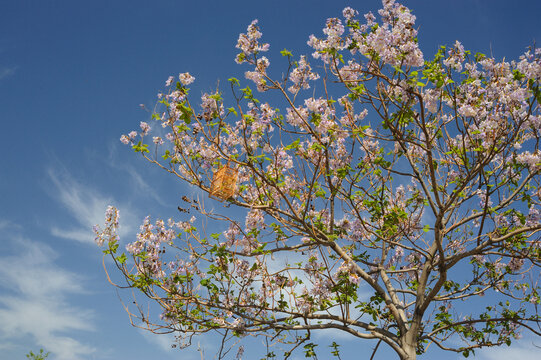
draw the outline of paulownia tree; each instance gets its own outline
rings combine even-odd
[[[193,335],[214,331],[228,337],[264,336],[272,343],[286,344],[285,357],[301,345],[310,356],[315,345],[308,340],[315,330],[334,329],[390,346],[401,359],[414,359],[430,344],[467,355],[476,349],[510,343],[524,330],[539,335],[540,197],[540,103],[541,51],[530,48],[518,61],[499,61],[479,53],[473,55],[459,43],[440,48],[432,60],[426,60],[418,45],[412,11],[392,0],[384,0],[379,22],[371,12],[360,21],[355,10],[346,7],[342,19],[328,18],[321,37],[309,36],[312,58],[282,51],[284,69],[280,78],[270,76],[270,61],[262,54],[269,50],[255,20],[238,39],[236,62],[249,67],[244,76],[256,85],[258,93],[234,78],[229,79],[232,94],[225,98],[220,91],[204,95],[195,104],[188,95],[188,87],[195,79],[187,72],[168,79],[152,117],[157,127],[141,122],[140,129],[120,138],[146,159],[199,190],[182,205],[202,214],[185,221],[145,219],[135,241],[126,246],[128,256],[118,250],[118,210],[112,206],[107,211],[105,228],[96,227],[97,242],[105,248],[131,288],[138,289],[164,310],[159,320],[131,310],[150,331],[175,333],[188,344]],[[213,174],[225,167],[232,170],[234,193],[220,193],[222,203],[198,195],[211,192]]]

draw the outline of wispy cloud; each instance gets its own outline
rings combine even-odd
[[[20,229],[20,226],[19,226],[8,220],[4,219],[0,219],[0,230],[2,230],[10,228]]]
[[[17,67],[13,67],[9,68],[7,67],[3,67],[1,68],[0,69],[0,80],[1,80],[15,74]]]
[[[171,353],[173,348],[172,349],[172,345],[176,343],[175,337],[171,334],[154,334],[149,331],[142,329],[138,329],[139,334],[143,336],[148,342],[156,346],[166,353]]]
[[[51,233],[56,236],[86,243],[93,243],[94,239],[94,234],[91,228],[96,224],[102,224],[104,221],[104,214],[108,205],[116,205],[121,211],[122,216],[121,225],[119,230],[121,238],[135,228],[135,218],[130,210],[128,206],[116,203],[113,198],[105,196],[98,191],[90,187],[84,185],[77,181],[65,170],[54,169],[50,168],[48,172],[49,179],[53,185],[52,196],[64,206],[71,216],[72,220],[67,222],[72,224],[74,219],[76,224],[72,225],[55,225],[51,227]]]
[[[173,344],[177,344],[178,342],[173,334],[155,334],[143,329],[139,329],[140,335],[150,344],[158,348],[165,353],[172,354],[178,353],[179,349],[171,347]],[[182,360],[196,360],[201,358],[199,350],[201,347],[200,341],[208,340],[209,336],[208,335],[201,335],[198,342],[187,348],[182,349]],[[217,348],[210,342],[205,341],[204,350],[208,352],[215,350]]]
[[[537,339],[530,338],[526,338],[513,342],[511,347],[502,346],[495,348],[488,348],[476,352],[476,357],[480,360],[507,360],[511,359],[530,360],[535,360],[539,359],[541,342]]]
[[[93,313],[70,304],[67,299],[69,294],[80,294],[85,292],[80,277],[55,265],[54,260],[59,256],[52,248],[42,243],[23,239],[18,239],[13,241],[19,251],[16,255],[0,257],[0,288],[9,289],[9,293],[2,291],[0,297],[0,347],[8,346],[10,341],[24,338],[29,335],[33,337],[38,345],[43,347],[52,352],[57,360],[76,360],[95,352],[94,348],[66,334],[76,331],[91,331],[95,329],[92,323]]]
[[[112,168],[123,171],[128,175],[126,178],[127,182],[137,190],[137,193],[148,197],[152,199],[162,206],[170,206],[145,179],[136,168],[129,164],[128,162],[117,159],[118,145],[111,144],[109,148],[109,152],[108,165]],[[156,172],[160,169],[156,168]]]

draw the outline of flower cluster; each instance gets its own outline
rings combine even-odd
[[[264,213],[262,210],[258,209],[253,209],[248,212],[248,213],[246,217],[245,224],[247,231],[250,231],[260,229],[264,226]]]
[[[119,239],[117,232],[119,225],[119,213],[118,209],[112,206],[108,206],[105,213],[105,228],[103,231],[99,225],[95,225],[93,228],[94,233],[96,234],[95,241],[98,245],[98,246],[102,246],[105,242],[117,242]]]
[[[343,35],[345,29],[340,19],[336,18],[331,18],[327,20],[326,25],[323,29],[323,33],[328,37],[325,39],[319,39],[310,34],[309,41],[306,43],[316,51],[311,55],[317,59],[319,58],[326,63],[329,63],[332,58],[329,54],[334,51],[343,50],[348,45],[341,36]]]
[[[462,63],[464,62],[465,58],[465,51],[463,45],[457,40],[453,48],[448,51],[448,56],[443,62],[444,65],[449,67],[458,72],[462,71],[463,67]]]
[[[177,234],[173,227],[183,228],[187,225],[180,223],[176,223],[170,219],[167,226],[163,220],[157,220],[153,225],[150,221],[150,217],[147,216],[140,227],[140,231],[137,235],[137,240],[126,245],[126,250],[131,254],[135,256],[145,254],[144,259],[141,263],[141,267],[138,272],[148,272],[157,278],[161,278],[165,276],[165,272],[162,268],[163,263],[160,257],[163,244],[171,244]]]
[[[208,94],[206,93],[201,96],[201,102],[202,116],[207,122],[219,116],[223,116],[225,111],[222,103],[217,100],[215,94]]]
[[[187,86],[194,82],[195,81],[195,77],[194,77],[187,72],[185,73],[183,73],[179,74],[179,81],[183,84],[181,85]]]
[[[406,7],[392,0],[384,2],[384,8],[379,11],[382,19],[382,24],[378,26],[372,13],[365,14],[366,24],[360,25],[354,19],[358,12],[350,8],[344,9],[343,14],[350,29],[350,34],[343,39],[344,27],[341,21],[335,18],[327,20],[327,24],[323,31],[327,39],[318,39],[312,34],[307,44],[317,51],[312,55],[316,58],[321,58],[324,62],[329,63],[333,51],[349,48],[352,53],[359,52],[372,60],[381,59],[384,63],[396,66],[422,66],[424,62],[423,55],[416,42],[417,30],[415,30],[415,18]]]
[[[248,61],[249,63],[254,61],[250,58],[254,55],[256,55],[260,52],[268,51],[269,47],[268,43],[259,44],[259,40],[263,34],[259,31],[259,27],[257,26],[258,20],[253,20],[251,24],[248,26],[246,35],[243,33],[239,35],[238,41],[236,47],[242,51],[242,52],[238,54],[235,60],[238,64]]]
[[[541,152],[532,153],[529,151],[525,151],[522,153],[518,154],[516,159],[518,163],[522,164],[528,167],[532,171],[536,171],[540,169],[541,169]]]
[[[270,64],[269,60],[264,56],[256,60],[256,71],[249,71],[245,72],[245,77],[250,80],[251,80],[256,84],[258,91],[262,92],[268,90],[267,84],[265,78],[266,74],[266,70]]]
[[[320,78],[317,73],[313,72],[311,67],[307,61],[305,56],[301,56],[296,68],[290,73],[289,79],[293,84],[287,89],[292,93],[296,93],[302,89],[310,89],[309,81],[314,81]]]

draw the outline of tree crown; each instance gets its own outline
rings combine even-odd
[[[310,36],[308,43],[317,66],[285,49],[279,53],[288,61],[285,72],[277,80],[270,75],[269,44],[264,43],[256,19],[238,39],[236,62],[251,67],[244,76],[258,88],[256,92],[236,78],[230,78],[231,100],[218,91],[201,95],[199,107],[192,104],[188,86],[196,79],[186,72],[168,79],[152,117],[159,127],[140,122],[141,131],[122,135],[121,141],[148,160],[204,193],[214,193],[228,209],[201,197],[185,198],[181,213],[199,212],[209,225],[205,228],[194,216],[185,221],[145,219],[135,241],[126,246],[134,267],[118,249],[118,209],[108,208],[105,228],[96,227],[97,241],[113,259],[130,286],[139,289],[164,309],[159,322],[133,312],[152,331],[174,331],[188,344],[193,335],[217,330],[226,338],[252,335],[291,345],[285,356],[302,344],[308,347],[311,331],[336,328],[362,339],[374,339],[387,344],[403,359],[412,359],[430,343],[466,355],[477,348],[510,343],[524,328],[540,336],[537,306],[540,302],[538,285],[540,212],[539,174],[541,158],[539,147],[541,51],[530,48],[518,61],[498,61],[481,53],[473,55],[458,42],[448,47],[442,46],[431,60],[426,60],[418,45],[414,14],[402,4],[384,0],[379,23],[371,12],[359,20],[356,10],[345,8],[342,19],[328,18],[321,37]],[[483,295],[490,299],[488,305],[474,301]],[[217,185],[228,191],[213,192]],[[217,176],[228,169],[230,176]],[[462,344],[446,340],[459,338]]]

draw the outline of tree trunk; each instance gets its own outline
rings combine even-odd
[[[417,333],[414,329],[410,328],[408,332],[402,337],[401,342],[401,347],[404,353],[400,358],[402,360],[416,360],[417,338]]]
[[[402,349],[403,350],[405,354],[399,358],[402,360],[416,360],[416,346],[413,344],[403,344]]]

